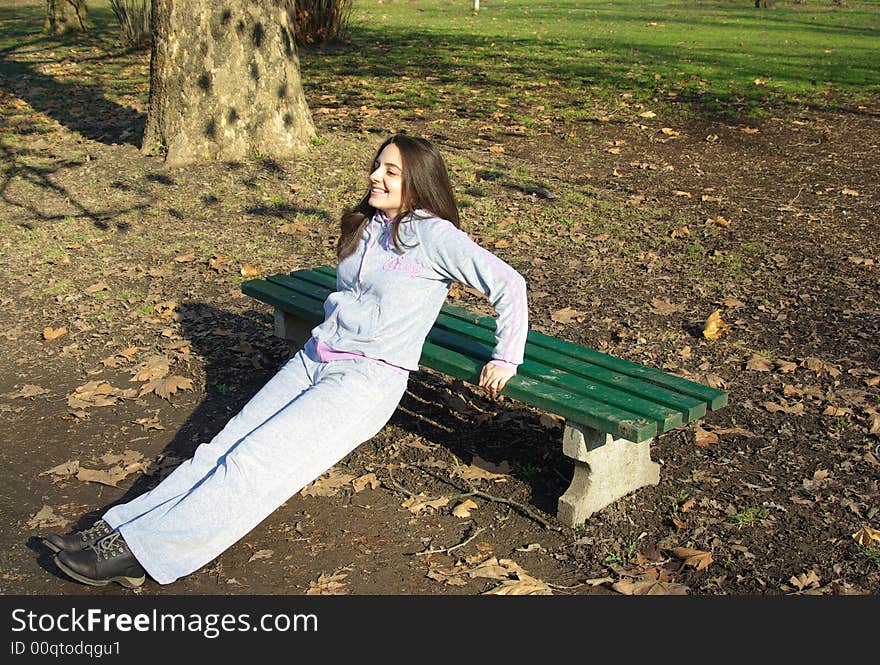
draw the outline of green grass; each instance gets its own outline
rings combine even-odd
[[[352,59],[344,48],[328,52],[303,51],[302,57],[307,87],[319,86],[326,95],[335,78],[349,81],[342,93],[353,103],[369,103],[371,89],[382,89],[381,105],[431,107],[461,114],[509,114],[524,122],[594,116],[596,102],[625,90],[634,93],[629,103],[680,100],[707,113],[728,113],[735,109],[759,114],[767,106],[824,102],[829,94],[853,100],[863,99],[880,89],[880,49],[875,48],[880,34],[880,4],[874,0],[850,3],[845,9],[814,0],[801,3],[777,2],[772,9],[757,9],[745,0],[652,3],[639,0],[537,2],[533,0],[491,0],[475,15],[458,0],[387,0],[380,5],[360,0],[356,1],[350,40],[359,57]],[[545,106],[542,112],[513,116],[522,106]],[[353,85],[364,80],[374,85]]]
[[[385,0],[380,6],[366,0],[355,0],[349,42],[324,49],[300,49],[303,82],[311,107],[393,109],[410,118],[417,108],[440,116],[450,129],[469,122],[521,125],[532,130],[555,123],[587,120],[607,115],[632,116],[644,108],[754,117],[784,106],[857,104],[880,92],[880,0],[856,0],[841,8],[826,0],[778,1],[771,9],[757,9],[747,0],[645,2],[641,0],[582,1],[489,0],[476,15],[460,0]],[[51,109],[68,92],[86,92],[89,98],[145,111],[148,90],[148,51],[123,49],[117,39],[118,30],[107,0],[92,0],[89,14],[94,27],[86,34],[52,38],[42,35],[43,2],[24,5],[0,0],[0,76],[29,78],[33,87],[46,89],[28,94],[31,105]],[[40,72],[29,61],[51,55],[67,63],[63,68]],[[365,128],[387,129],[388,120],[381,115],[362,120]]]

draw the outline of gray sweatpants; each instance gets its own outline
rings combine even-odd
[[[192,458],[181,465],[154,489],[124,504],[113,507],[102,517],[114,528],[118,528],[138,561],[154,580],[165,585],[198,569],[236,542],[293,495],[382,429],[394,412],[406,388],[408,375],[367,359],[320,362],[302,349],[245,405],[210,442],[199,446]]]

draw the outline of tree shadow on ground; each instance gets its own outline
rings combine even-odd
[[[61,82],[36,70],[30,63],[24,63],[4,57],[0,61],[0,79],[4,88],[26,102],[35,110],[51,118],[88,139],[109,145],[128,143],[140,148],[146,122],[146,116],[130,107],[123,106],[107,98],[99,85],[78,82],[72,83]]]
[[[81,166],[83,161],[74,159],[58,159],[49,165],[38,163],[45,160],[38,149],[14,149],[0,140],[0,160],[8,164],[0,180],[0,201],[20,211],[19,225],[29,230],[34,230],[34,220],[49,223],[73,217],[81,217],[91,220],[94,226],[102,230],[114,229],[121,231],[129,231],[129,222],[113,220],[124,213],[147,209],[147,204],[139,204],[123,209],[96,210],[80,200],[76,192],[56,181],[52,176],[61,171]],[[42,197],[22,197],[17,195],[13,184],[17,181],[21,181],[41,192]],[[73,206],[76,212],[48,212],[53,201],[64,201],[66,206]]]

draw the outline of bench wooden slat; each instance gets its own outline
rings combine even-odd
[[[725,406],[728,401],[728,393],[665,372],[606,354],[532,330],[528,334],[527,343],[554,351],[617,373],[646,381],[681,394],[695,398],[706,403],[709,409],[716,410]],[[328,266],[321,266],[313,270],[297,271],[291,274],[316,284],[335,289],[335,269]],[[481,326],[495,333],[495,318],[479,316],[466,309],[445,303],[442,312]]]
[[[658,422],[659,429],[663,432],[705,416],[707,404],[702,400],[576,359],[557,351],[527,343],[525,360],[518,373],[556,385],[565,390],[600,399]],[[487,361],[491,356],[491,349],[494,345],[494,332],[488,328],[441,311],[431,335],[439,329],[450,330],[475,340],[479,345],[465,350]],[[327,289],[335,288],[335,278],[326,273],[316,277],[312,270],[290,275],[275,275],[269,279],[297,291],[310,294],[317,298],[326,297]],[[455,337],[449,337],[450,343],[456,343]]]
[[[590,364],[573,361],[569,357],[547,349],[527,345],[524,361],[517,372],[558,385],[567,390],[586,395],[591,395],[658,421],[664,432],[679,426],[684,422],[700,418],[706,414],[706,404],[700,400],[678,394]],[[485,360],[490,359],[495,340],[493,332],[441,313],[434,327],[467,336],[476,341],[485,352]]]
[[[505,388],[505,393],[514,399],[573,421],[610,433],[614,436],[639,443],[649,440],[657,434],[657,423],[641,418],[635,414],[580,395],[566,394],[532,378],[517,375],[512,377]],[[477,383],[483,362],[445,347],[439,346],[429,340],[424,344],[422,359],[426,365],[435,370],[472,383]]]
[[[682,424],[683,418],[680,412],[648,401],[627,393],[610,389],[604,386],[589,383],[555,369],[527,359],[520,367],[517,376],[525,377],[533,381],[535,386],[541,386],[540,391],[545,394],[551,394],[554,388],[561,388],[563,392],[625,410],[638,418],[655,421],[661,431],[667,431]],[[434,328],[428,335],[429,340],[446,348],[457,351],[480,361],[480,367],[491,359],[491,347],[442,328]]]
[[[244,281],[240,284],[242,292],[259,300],[282,310],[293,313],[308,320],[320,320],[323,314],[323,300],[304,294],[294,293],[288,288],[267,280],[256,279]]]
[[[615,407],[579,394],[567,393],[552,386],[530,377],[515,376],[509,381],[505,391],[510,397],[571,420],[611,433],[617,437],[642,442],[652,438],[657,432],[657,424],[631,411]],[[272,282],[261,280],[252,280],[242,283],[242,292],[301,318],[319,323],[323,318],[323,298],[314,294],[303,293]],[[476,384],[483,364],[480,360],[433,342],[429,338],[423,347],[421,363],[436,370]],[[450,332],[438,331],[441,339]]]

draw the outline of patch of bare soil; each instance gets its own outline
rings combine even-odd
[[[453,594],[514,593],[589,594],[687,593],[697,595],[875,594],[880,588],[880,373],[878,109],[789,112],[747,126],[688,116],[549,126],[545,129],[450,129],[422,116],[399,125],[435,138],[449,158],[469,229],[478,240],[516,266],[529,281],[532,328],[723,388],[731,394],[728,407],[654,440],[651,455],[662,464],[660,484],[622,498],[572,531],[554,521],[556,501],[571,480],[571,462],[561,454],[561,423],[511,399],[490,400],[471,387],[428,371],[417,374],[390,424],[210,564],[170,586],[146,582],[135,594]],[[323,143],[307,159],[169,168],[140,152],[112,119],[88,138],[3,91],[2,267],[5,280],[0,301],[0,412],[3,417],[0,593],[128,595],[121,587],[84,588],[57,571],[38,535],[89,525],[105,508],[148,489],[218,431],[283,362],[289,349],[274,337],[271,311],[239,293],[242,278],[331,263],[336,214],[358,196],[365,165],[385,131],[363,136],[364,126],[319,125]],[[717,309],[727,326],[716,340],[702,336],[705,319]],[[464,290],[457,299],[478,309],[487,305]],[[474,488],[491,497],[459,498]]]

